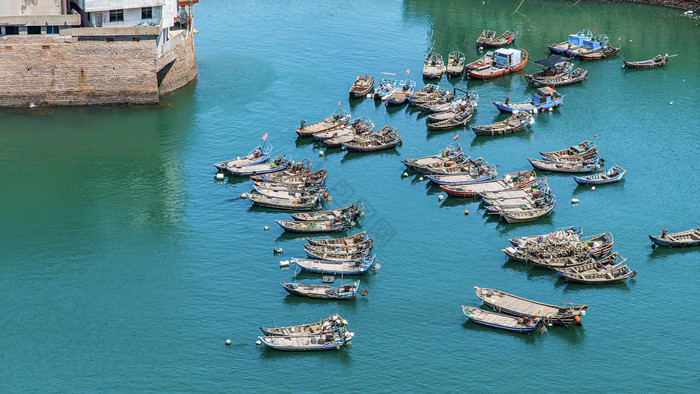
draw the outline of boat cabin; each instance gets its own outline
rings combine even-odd
[[[516,65],[521,62],[521,51],[516,49],[508,48],[503,48],[495,50],[495,62],[497,66],[504,67],[508,67]]]
[[[553,100],[557,94],[555,90],[550,87],[543,87],[538,89],[538,93],[533,95],[533,105],[537,105],[553,101]]]
[[[601,48],[604,45],[598,39],[594,38],[590,39],[584,39],[583,42],[583,47],[587,49],[591,49],[593,50]]]
[[[569,45],[573,47],[578,46],[584,45],[584,42],[587,41],[586,37],[584,34],[578,33],[577,34],[573,34],[569,35],[569,37],[568,41]]]

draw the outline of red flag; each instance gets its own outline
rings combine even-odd
[[[597,135],[592,136],[595,138],[597,138]]]
[[[268,133],[264,133],[266,134],[262,137],[262,141],[265,141],[267,139],[268,135]]]
[[[452,140],[454,141],[458,139],[459,138],[459,134],[457,134]]]
[[[512,36],[510,36],[507,41],[507,44],[511,44],[512,42]]]
[[[339,102],[338,100],[338,106],[342,105],[341,104],[340,100]]]
[[[410,72],[410,69],[407,69],[406,72],[408,76]]]

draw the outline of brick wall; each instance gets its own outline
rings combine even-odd
[[[60,39],[45,36],[29,37],[7,37],[0,39],[0,106],[59,105],[144,104],[154,104],[159,102],[159,97],[187,84],[197,76],[193,37],[191,36],[167,54],[173,61],[167,73],[163,73],[160,90],[158,84],[158,71],[164,63],[157,59],[156,43],[153,37],[113,37],[113,42],[107,42],[105,37]]]

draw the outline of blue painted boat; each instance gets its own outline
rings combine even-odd
[[[577,162],[561,161],[555,161],[543,160],[528,158],[527,159],[533,167],[539,170],[557,172],[580,173],[592,172],[599,168],[601,158],[597,156],[590,160],[586,160]]]
[[[298,265],[302,269],[309,272],[321,274],[346,275],[360,275],[367,271],[376,261],[376,255],[373,254],[364,258],[351,261],[345,261],[341,262],[325,260],[309,259],[292,258],[292,261]]]
[[[406,102],[408,96],[414,92],[416,86],[416,82],[409,79],[399,82],[397,89],[391,94],[383,97],[381,101],[385,101],[386,105],[398,105],[402,104]]]
[[[626,170],[621,167],[617,165],[615,165],[607,170],[603,172],[581,177],[573,176],[574,179],[578,184],[585,185],[591,184],[592,185],[612,183],[618,182],[626,175]]]
[[[700,246],[700,227],[697,228],[677,233],[667,234],[667,229],[662,229],[662,236],[657,236],[649,235],[650,240],[655,244],[651,247],[659,246],[670,247],[689,247]]]
[[[475,183],[495,179],[497,175],[497,172],[495,166],[486,162],[484,166],[477,167],[468,172],[442,175],[428,175],[428,179],[432,182],[438,185],[461,184]]]
[[[376,99],[380,99],[391,94],[396,90],[398,81],[394,78],[383,78],[380,82],[378,87],[375,89],[374,98]]]
[[[272,147],[270,143],[264,140],[263,140],[246,156],[214,164],[217,169],[222,172],[228,172],[230,168],[240,167],[263,163],[269,159],[272,151]]]
[[[587,29],[584,29],[574,34],[569,35],[568,40],[557,44],[552,44],[547,47],[551,53],[565,55],[571,57],[580,57],[603,50],[608,45],[608,37],[604,35],[598,35],[594,37],[594,33]]]
[[[457,142],[453,142],[445,147],[444,149],[437,154],[433,155],[414,159],[410,158],[407,158],[401,161],[408,169],[414,169],[420,173],[428,173],[430,168],[450,161],[462,155],[462,146]]]
[[[242,176],[246,176],[269,173],[281,171],[286,169],[292,165],[293,163],[291,156],[287,155],[283,156],[279,156],[273,159],[269,157],[265,162],[237,167],[227,167],[227,171],[233,175]]]
[[[550,87],[541,87],[532,97],[531,101],[527,102],[510,103],[508,98],[505,102],[495,101],[493,103],[501,112],[527,112],[538,113],[539,111],[550,110],[563,104],[563,99],[565,96],[560,94]]]
[[[519,333],[530,333],[535,330],[540,323],[542,318],[538,316],[534,317],[519,317],[488,311],[482,309],[469,306],[462,306],[463,312],[469,320],[477,324]]]

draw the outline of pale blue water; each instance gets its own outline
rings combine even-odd
[[[698,26],[675,10],[639,5],[528,1],[512,16],[519,2],[469,1],[337,2],[207,1],[195,5],[199,79],[155,106],[2,110],[0,137],[0,333],[0,386],[5,391],[460,391],[691,391],[698,385],[698,249],[652,251],[647,235],[697,228],[700,209],[697,198],[700,62]],[[366,98],[348,103],[347,92],[357,74],[392,72],[419,80],[423,57],[433,49],[445,56],[457,48],[476,60],[475,38],[484,29],[520,31],[516,47],[527,49],[534,61],[548,56],[546,45],[586,27],[624,45],[617,58],[577,64],[590,72],[585,83],[559,89],[567,96],[561,109],[538,115],[530,132],[498,138],[475,138],[469,129],[460,131],[459,141],[469,154],[496,163],[500,174],[529,168],[526,158],[598,136],[595,140],[608,165],[618,164],[629,170],[624,182],[591,190],[560,174],[546,174],[559,202],[552,216],[530,224],[506,225],[486,215],[478,202],[448,198],[439,203],[440,190],[413,176],[403,180],[401,158],[433,154],[449,143],[456,132],[427,133],[422,116],[404,107],[388,109]],[[283,234],[274,222],[287,214],[255,208],[237,196],[251,189],[245,179],[216,182],[212,163],[246,154],[266,132],[277,154],[290,153],[330,172],[328,183],[335,207],[362,198],[368,213],[358,228],[372,234],[382,269],[361,279],[370,296],[341,304],[288,297],[278,283],[293,279],[294,270],[279,270],[279,260],[303,255],[302,238]],[[616,248],[639,275],[625,284],[597,287],[564,284],[552,273],[505,261],[502,251],[511,236],[539,234],[567,225],[582,225],[585,235],[612,231]],[[459,305],[479,305],[473,285],[495,288],[545,302],[577,302],[590,304],[583,326],[571,331],[555,326],[545,334],[517,335],[468,324]],[[321,159],[312,140],[297,140],[293,131],[301,118],[314,123],[336,110],[338,101],[356,117],[369,116],[377,126],[396,125],[405,143],[396,150],[366,156],[329,149]],[[337,311],[357,334],[350,349],[318,354],[280,354],[254,345],[261,325],[314,322]],[[442,80],[442,84],[477,90],[482,99],[472,125],[502,120],[491,100],[524,100],[533,93],[519,73],[490,81]],[[677,54],[665,69],[622,71],[622,59],[645,60],[659,53]],[[284,255],[273,256],[274,247],[284,248]],[[540,68],[530,63],[526,73]]]

